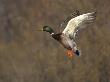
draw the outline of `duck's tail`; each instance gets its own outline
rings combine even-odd
[[[80,50],[76,47],[78,46],[75,46],[73,49],[74,53],[78,56],[82,55],[81,54]]]
[[[81,54],[79,50],[76,50],[75,53],[77,56],[80,56]]]

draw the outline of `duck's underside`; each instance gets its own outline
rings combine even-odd
[[[75,54],[76,56],[77,54],[76,55],[76,50],[78,50],[76,46],[76,43],[71,39],[65,35],[61,33],[59,34],[53,34],[52,37],[63,45],[63,47],[67,49],[66,54],[67,57],[69,58],[73,58]],[[79,53],[78,54],[79,56]]]

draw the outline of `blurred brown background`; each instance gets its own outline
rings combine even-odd
[[[110,82],[110,22],[110,0],[0,0],[0,82]],[[97,11],[97,17],[94,23],[91,24],[87,29],[80,32],[78,36],[77,41],[79,48],[81,49],[82,55],[81,57],[75,57],[73,61],[68,60],[65,60],[65,49],[57,42],[53,39],[52,39],[48,33],[34,31],[34,30],[42,28],[44,25],[48,25],[54,28],[54,30],[58,30],[58,26],[59,27],[61,22],[76,9],[80,11],[80,13],[85,13],[90,12]]]

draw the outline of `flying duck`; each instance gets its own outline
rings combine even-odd
[[[76,11],[70,15],[61,25],[61,28],[64,26],[62,25],[66,23],[66,27],[61,31],[57,33],[55,33],[53,29],[49,26],[44,26],[42,29],[42,31],[46,31],[46,32],[50,33],[50,34],[52,37],[53,38],[57,41],[64,46],[64,48],[68,49],[67,50],[66,52],[66,56],[69,58],[73,58],[74,55],[79,56],[81,55],[81,53],[76,44],[75,38],[76,40],[75,36],[76,38],[76,34],[78,34],[78,31],[86,27],[84,27],[87,23],[94,22],[92,21],[96,18],[95,17],[96,12],[93,12],[80,15],[78,11]]]

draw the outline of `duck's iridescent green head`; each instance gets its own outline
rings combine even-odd
[[[48,26],[44,26],[43,29],[43,31],[49,32],[50,34],[53,33],[54,33],[54,32],[52,28]]]

